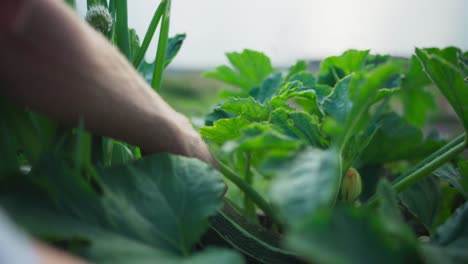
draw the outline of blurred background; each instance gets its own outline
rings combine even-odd
[[[190,116],[197,116],[206,113],[209,107],[219,100],[216,91],[222,84],[200,78],[200,73],[219,65],[228,63],[223,53],[231,51],[240,51],[245,48],[259,50],[270,56],[273,64],[279,68],[287,68],[298,59],[310,60],[312,64],[325,57],[339,54],[348,49],[370,49],[374,53],[383,53],[407,57],[413,53],[415,47],[427,47],[432,46],[443,47],[453,45],[468,51],[468,0],[282,0],[238,0],[234,1],[222,0],[172,0],[170,35],[187,32],[187,39],[166,73],[162,94],[174,107]],[[154,12],[160,1],[150,0],[128,0],[129,16],[129,26],[134,28],[142,40]],[[157,42],[153,40],[146,58],[150,62],[154,60]],[[77,0],[79,13],[84,16],[86,12],[86,0]]]

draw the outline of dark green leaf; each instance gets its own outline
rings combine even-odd
[[[410,159],[417,159],[425,156],[436,150],[441,146],[441,142],[430,140],[424,140],[422,131],[418,128],[407,123],[404,119],[393,112],[384,115],[376,122],[377,129],[374,136],[368,145],[364,150],[360,158],[362,163],[367,164],[373,164]]]
[[[293,75],[287,79],[285,79],[289,82],[300,81],[306,90],[307,89],[311,89],[315,90],[316,85],[317,86],[321,86],[316,84],[316,80],[312,73],[306,71],[302,71]]]
[[[283,80],[282,77],[281,73],[277,72],[269,76],[265,79],[263,81],[260,87],[252,89],[250,92],[250,95],[260,102],[263,103],[269,100],[276,94],[279,87]]]
[[[168,41],[165,59],[164,63],[164,67],[167,67],[172,61],[175,57],[179,51],[186,37],[186,34],[177,34],[177,35],[168,39]]]
[[[349,86],[352,76],[347,76],[336,83],[336,84],[331,94],[326,97],[323,102],[323,108],[326,113],[330,116],[334,118],[338,123],[343,124],[345,123],[352,108],[353,103],[349,97]]]
[[[276,172],[277,176],[273,183],[270,194],[273,200],[278,206],[283,217],[287,219],[290,224],[300,222],[306,217],[314,214],[317,210],[331,206],[335,201],[337,196],[341,178],[337,150],[331,149],[326,151],[317,149],[307,148],[296,155],[291,159],[279,164]]]
[[[416,56],[412,56],[409,69],[402,81],[401,88],[401,96],[404,109],[404,117],[409,123],[420,127],[424,125],[428,114],[432,110],[436,108],[436,103],[432,94],[424,89],[424,87],[428,86],[431,82],[424,71],[420,62]]]
[[[414,185],[399,194],[402,203],[426,228],[430,233],[434,230],[437,218],[441,208],[442,195],[438,180],[433,177],[428,177],[418,182]]]
[[[446,164],[441,167],[432,173],[434,174],[434,175],[447,182],[455,188],[462,194],[467,198],[468,198],[468,189],[465,188],[465,179],[461,177],[460,173],[456,170],[454,166],[450,164]]]
[[[114,167],[102,170],[99,176],[95,176],[94,184],[82,176],[76,174],[64,163],[49,157],[34,168],[31,179],[39,184],[59,204],[56,208],[59,217],[72,217],[84,225],[123,237],[147,246],[178,254],[188,254],[208,226],[208,216],[213,215],[221,204],[221,198],[224,187],[221,175],[211,167],[198,160],[164,154],[146,157],[142,159],[123,166]],[[88,232],[81,235],[86,237]],[[39,202],[46,198],[39,198]]]
[[[377,189],[377,193],[381,198],[379,208],[379,213],[384,220],[393,221],[397,222],[402,223],[403,221],[398,204],[397,196],[391,185],[388,181],[384,179],[379,182]]]
[[[283,108],[279,108],[271,113],[270,122],[274,125],[282,129],[286,135],[293,137],[301,139],[312,146],[323,147],[327,145],[327,141],[320,131],[320,125],[318,120],[316,116],[311,115],[305,112],[297,111],[288,111]]]
[[[468,129],[468,87],[465,82],[463,73],[457,68],[457,55],[462,52],[455,48],[448,48],[443,50],[435,49],[416,49],[416,53],[424,68],[424,69],[433,82],[437,85],[440,90],[448,100],[461,120],[465,128]]]
[[[370,114],[369,113],[369,109],[373,103],[374,104],[380,90],[387,80],[400,73],[400,63],[393,62],[389,62],[379,66],[371,71],[364,73],[359,73],[354,75],[350,83],[349,97],[353,103],[351,110],[348,115],[346,122],[342,128],[342,133],[339,137],[337,145],[340,145],[344,153],[346,153],[345,158],[353,157],[352,152],[349,148],[352,147],[352,138],[359,134],[360,132],[369,127]],[[347,166],[349,161],[345,159],[345,165]]]
[[[167,67],[172,61],[177,54],[181,47],[186,36],[185,34],[179,34],[171,38],[169,38],[168,43],[165,60],[164,63],[164,67]],[[154,70],[154,62],[152,63],[147,63],[147,62],[143,60],[140,64],[138,68],[138,70],[142,75],[147,82],[147,83],[151,84],[153,76]]]
[[[241,257],[234,252],[223,249],[208,249],[204,251],[185,258],[137,240],[130,238],[101,226],[94,225],[87,222],[81,221],[75,217],[67,215],[55,208],[51,203],[45,202],[46,198],[41,196],[19,197],[10,196],[6,198],[3,194],[1,201],[2,204],[18,223],[36,236],[47,240],[53,244],[68,244],[68,250],[72,251],[71,253],[76,254],[96,263],[111,264],[150,264],[154,263],[185,264],[212,263],[215,259],[227,263],[243,263]]]
[[[382,220],[385,224],[385,228],[388,233],[410,244],[415,243],[416,239],[410,227],[406,224],[400,211],[400,208],[398,202],[397,193],[393,190],[392,186],[388,181],[384,179],[379,182],[377,189],[377,194],[381,197],[378,211],[380,216]]]
[[[433,244],[439,247],[449,256],[450,256],[455,263],[468,263],[468,251],[466,250],[468,247],[468,203],[466,203],[456,211],[453,216],[442,225],[438,229],[436,234],[433,239]]]
[[[286,238],[286,242],[289,248],[298,252],[299,254],[312,263],[323,263],[360,264],[383,263],[387,264],[402,263],[420,263],[417,254],[415,242],[402,240],[389,235],[386,229],[385,224],[379,216],[372,212],[354,208],[337,208],[333,211],[327,210],[322,210],[311,217],[305,219],[298,225],[293,228],[291,232]]]

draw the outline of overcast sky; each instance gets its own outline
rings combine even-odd
[[[190,68],[207,68],[227,62],[223,54],[227,51],[239,51],[245,48],[260,50],[270,56],[275,65],[289,65],[299,58],[312,59],[335,55],[349,48],[370,49],[374,52],[408,56],[417,47],[456,45],[468,51],[468,0],[195,0],[172,0],[170,35],[185,32],[188,36],[180,53],[173,62],[173,67]],[[159,0],[129,0],[129,26],[135,28],[142,39]],[[146,59],[153,60],[156,44],[152,43]],[[78,0],[79,7],[83,14],[85,0]]]

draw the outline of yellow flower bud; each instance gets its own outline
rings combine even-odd
[[[362,191],[362,182],[361,177],[357,170],[353,167],[349,168],[344,177],[341,184],[341,197],[343,201],[352,202],[354,202],[360,195]]]

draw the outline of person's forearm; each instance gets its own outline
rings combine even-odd
[[[197,157],[206,160],[211,158],[205,145],[201,148],[204,153],[198,154],[189,152],[200,152],[200,139],[190,126],[186,118],[176,112],[169,106],[152,90],[119,52],[107,42],[105,38],[88,26],[75,15],[60,0],[23,0],[23,6],[19,12],[21,20],[13,24],[8,33],[0,33],[0,83],[0,95],[4,95],[33,109],[43,112],[69,124],[75,124],[80,117],[84,118],[87,128],[99,134],[118,138],[139,146],[150,152],[169,152]]]

